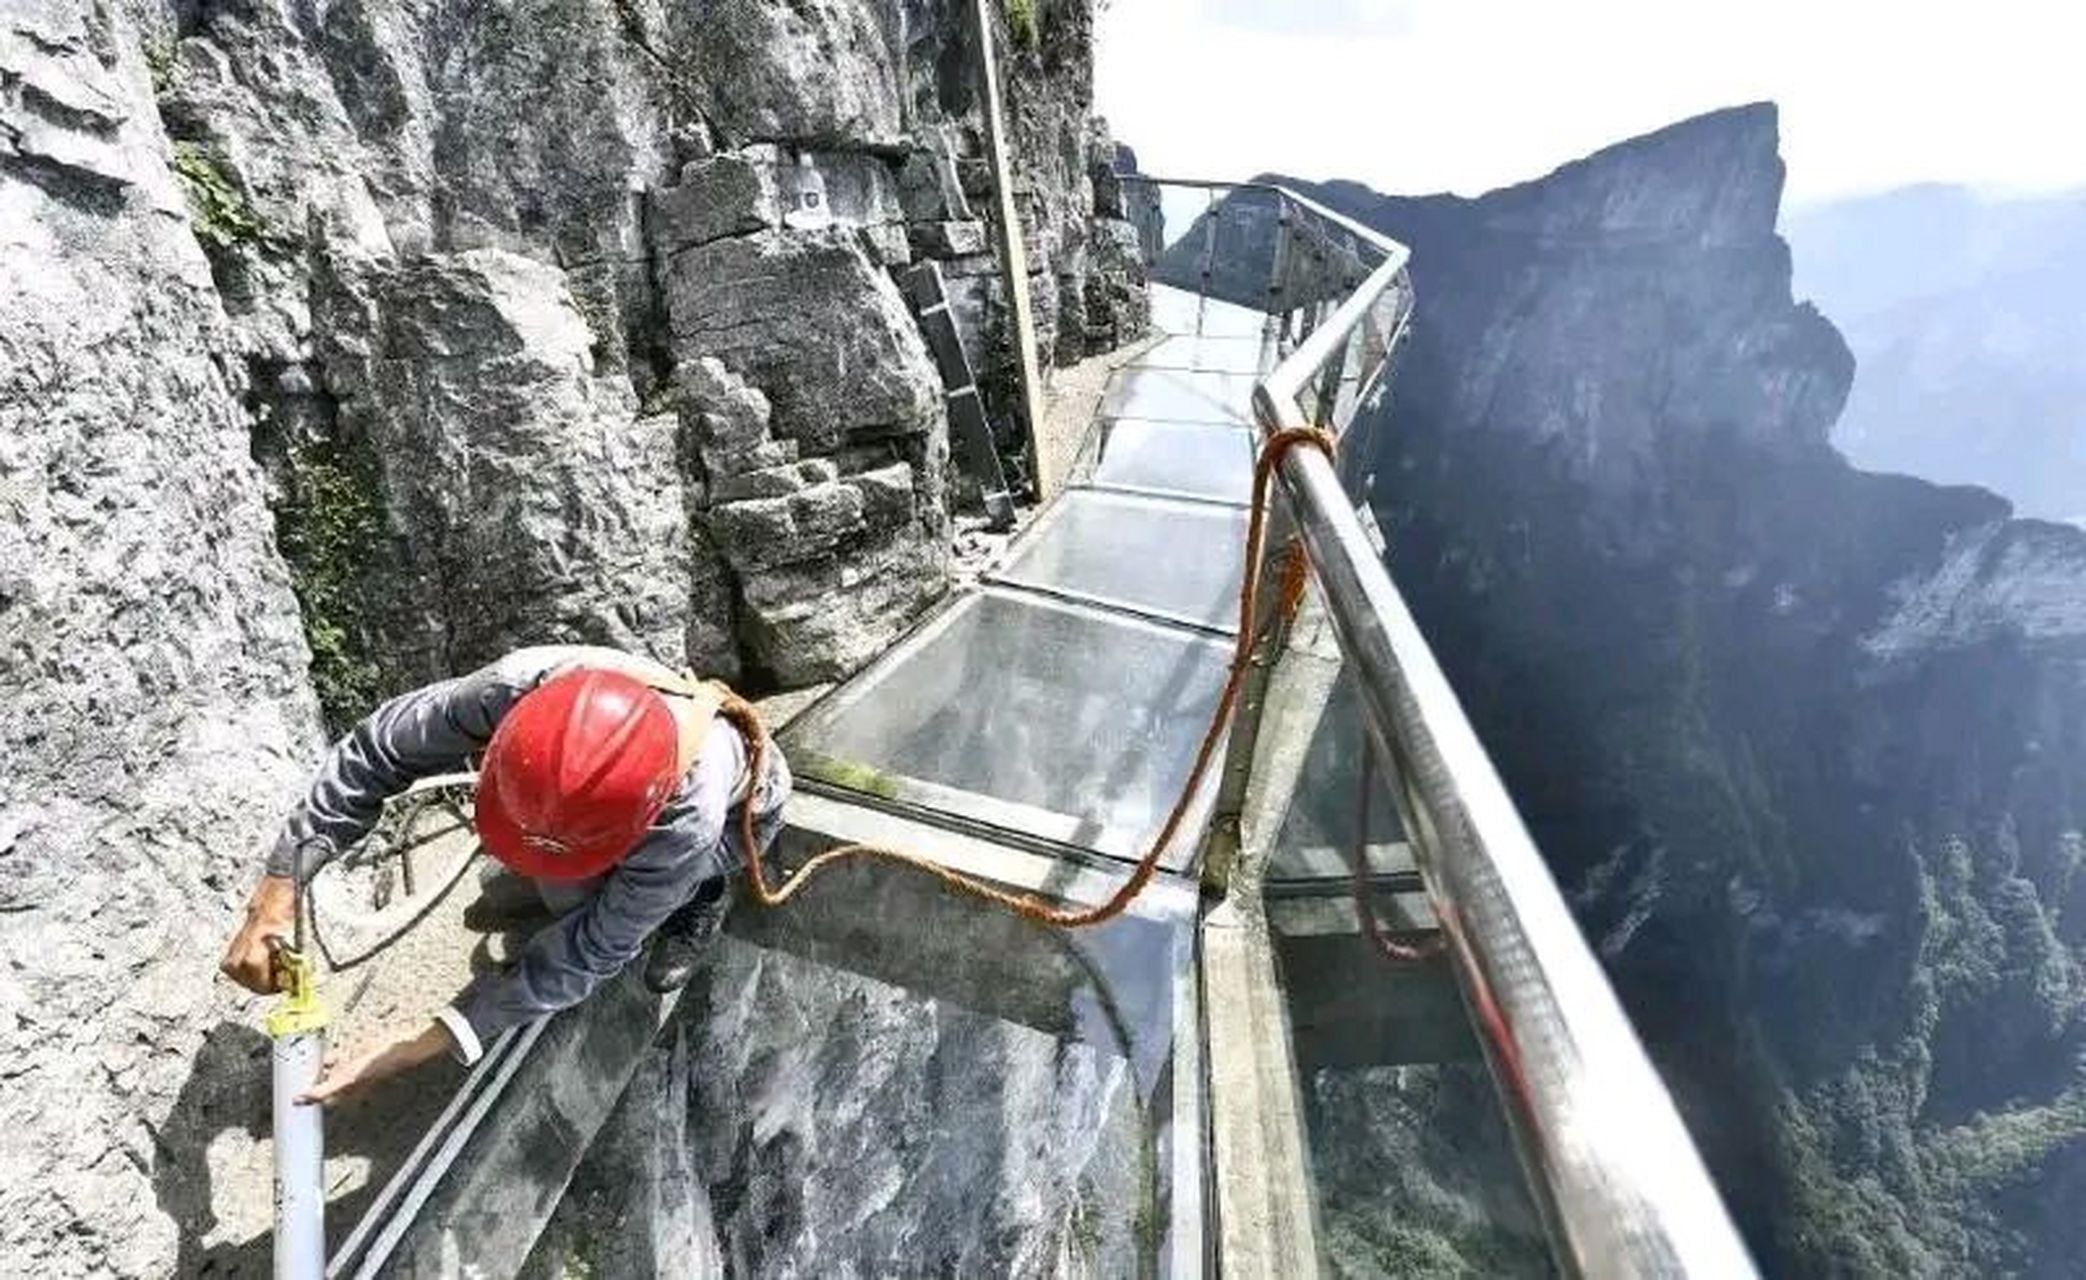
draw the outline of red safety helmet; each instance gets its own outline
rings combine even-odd
[[[675,716],[660,695],[637,679],[620,672],[590,668],[557,675],[520,698],[496,729],[482,761],[475,803],[476,828],[486,849],[512,870],[528,876],[564,880],[584,879],[608,869],[634,847],[670,796],[676,783],[679,732]]]

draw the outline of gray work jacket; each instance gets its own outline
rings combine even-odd
[[[449,1030],[465,1063],[475,1061],[493,1036],[510,1026],[574,1005],[636,957],[647,937],[704,882],[743,865],[735,798],[746,789],[746,753],[737,733],[720,724],[705,737],[703,747],[643,840],[610,871],[589,881],[556,883],[557,895],[578,904],[532,938],[511,971],[476,982],[436,1016]],[[329,750],[305,799],[293,810],[267,860],[268,874],[310,876],[369,833],[385,802],[419,778],[465,769],[515,702],[558,670],[595,664],[627,667],[632,660],[616,651],[578,646],[546,646],[521,650],[473,673],[398,696],[382,705]],[[792,784],[780,750],[768,749],[763,773],[746,800],[755,810],[757,838],[766,844],[779,828],[780,810]]]

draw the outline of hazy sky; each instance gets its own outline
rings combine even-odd
[[[1098,106],[1150,173],[1234,178],[1273,169],[1308,178],[1350,177],[1387,191],[1478,191],[1535,176],[1601,146],[1714,107],[1767,98],[1780,103],[1789,200],[1797,203],[1931,179],[2034,190],[2086,185],[2086,6],[2066,0],[1569,0],[1106,0],[1100,19]]]

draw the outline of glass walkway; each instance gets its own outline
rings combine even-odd
[[[1226,677],[1237,620],[1251,455],[1243,413],[1196,395],[1198,372],[1173,368],[1167,342],[1117,372],[1073,482],[1037,516],[978,590],[959,597],[874,664],[795,721],[780,737],[801,778],[916,810],[954,816],[1058,843],[1067,855],[1136,860],[1154,837],[1183,784]],[[1162,865],[1187,872],[1202,824],[1191,822]],[[1163,402],[1203,416],[1160,422],[1128,414]]]
[[[1280,466],[1273,545],[1298,540],[1314,571],[1296,614],[1263,607],[1243,641],[1251,657],[1223,748],[1149,888],[1110,923],[1071,931],[1038,926],[902,866],[849,861],[775,912],[744,904],[691,986],[662,1004],[626,976],[581,1007],[503,1037],[335,1257],[331,1274],[644,1274],[1294,1275],[1312,1273],[1747,1274],[1746,1259],[1685,1134],[1386,574],[1367,505],[1369,444],[1412,304],[1401,248],[1276,188],[1145,183],[1132,203],[1150,266],[1153,337],[1113,374],[1070,477],[988,573],[778,733],[801,782],[777,858],[786,867],[843,842],[903,847],[976,878],[1078,906],[1106,901],[1159,834],[1216,708],[1235,651],[1256,440],[1306,423],[1344,434],[1340,467],[1297,449]]]

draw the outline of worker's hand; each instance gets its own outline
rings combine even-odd
[[[220,962],[220,972],[251,991],[265,994],[278,989],[270,939],[288,939],[294,931],[295,885],[290,877],[265,876],[256,886],[248,901],[243,922],[233,935]]]
[[[296,1101],[329,1105],[358,1095],[380,1081],[417,1066],[451,1050],[453,1042],[449,1032],[438,1022],[431,1022],[425,1029],[415,1032],[395,1032],[369,1046],[349,1054],[327,1055],[319,1081]]]

